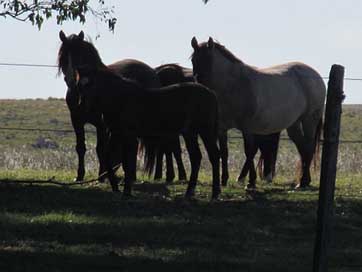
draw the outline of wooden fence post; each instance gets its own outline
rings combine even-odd
[[[324,136],[324,142],[322,152],[321,172],[320,177],[319,200],[318,210],[317,229],[314,252],[313,268],[313,272],[327,272],[327,255],[329,240],[331,233],[331,227],[334,211],[334,197],[336,174],[336,169],[338,150],[340,127],[340,121],[342,109],[341,105],[344,98],[343,88],[344,70],[343,66],[336,64],[332,66],[329,77],[325,115]]]

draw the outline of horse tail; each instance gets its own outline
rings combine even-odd
[[[150,176],[152,173],[155,165],[156,157],[157,153],[159,149],[159,139],[156,137],[142,137],[140,141],[140,148],[144,153],[144,171]]]
[[[318,123],[315,136],[315,148],[313,158],[313,163],[315,170],[317,167],[317,166],[319,159],[320,147],[322,132],[323,126],[323,122],[322,117],[321,117],[318,122]]]

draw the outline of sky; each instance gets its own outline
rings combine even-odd
[[[336,63],[345,66],[345,78],[362,78],[362,0],[321,0],[317,1],[307,0],[302,1],[284,0],[255,0],[251,1],[233,0],[212,0],[205,6],[201,0],[142,0],[109,0],[104,2],[115,5],[115,15],[118,20],[114,33],[109,31],[106,24],[97,21],[89,15],[85,25],[75,22],[67,22],[59,26],[52,20],[46,21],[40,31],[29,23],[18,22],[9,18],[0,18],[0,63],[22,63],[55,65],[57,52],[61,43],[58,34],[61,29],[68,35],[83,30],[86,36],[92,39],[105,65],[128,57],[140,60],[154,67],[166,63],[177,63],[191,68],[190,56],[193,50],[190,44],[192,36],[196,36],[199,42],[208,40],[209,35],[224,45],[247,64],[260,67],[265,67],[290,61],[301,61],[315,68],[323,76],[328,76],[331,65]],[[0,65],[0,99],[11,99],[65,97],[66,87],[62,77],[57,76],[57,68],[12,67]],[[346,96],[345,104],[362,104],[362,81],[345,80],[344,89]]]

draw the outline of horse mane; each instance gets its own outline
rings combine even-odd
[[[214,47],[225,57],[229,60],[234,63],[238,63],[243,64],[243,62],[238,58],[229,50],[223,45],[215,41],[214,42]],[[208,42],[203,42],[199,44],[199,49],[208,48]],[[194,57],[195,51],[194,51],[191,56],[192,59]]]
[[[63,42],[60,47],[58,53],[57,60],[58,74],[60,74],[63,68],[67,65],[67,61],[66,56],[68,49],[72,46],[77,46],[82,47],[82,53],[87,54],[89,59],[93,59],[92,60],[96,66],[105,66],[103,63],[98,51],[93,44],[90,39],[86,40],[78,40],[76,34],[73,34],[68,37],[68,42],[66,43]]]

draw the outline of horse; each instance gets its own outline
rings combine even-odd
[[[163,156],[166,155],[166,164],[167,168],[166,181],[173,180],[174,174],[172,154],[174,155],[177,164],[179,176],[179,180],[186,180],[186,172],[182,160],[182,154],[180,141],[178,136],[177,138],[171,140],[173,141],[167,143],[163,142],[163,145],[159,146],[159,149],[157,155],[157,160],[155,174],[154,179],[162,179],[162,166]],[[161,86],[165,87],[174,84],[184,82],[193,82],[193,75],[192,70],[175,64],[166,64],[155,67],[154,69],[156,73],[159,78]]]
[[[217,199],[220,193],[219,160],[219,152],[216,141],[217,141],[218,107],[215,94],[206,87],[195,83],[183,83],[183,85],[173,85],[162,89],[145,87],[138,82],[123,77],[114,72],[114,66],[106,66],[102,61],[96,49],[92,44],[83,41],[85,35],[81,33],[68,38],[60,33],[61,38],[64,42],[59,52],[58,67],[64,73],[67,86],[72,90],[75,98],[76,104],[81,106],[86,115],[92,112],[99,114],[109,135],[109,139],[104,142],[105,146],[103,156],[105,167],[113,191],[118,191],[118,185],[112,165],[119,149],[122,156],[122,166],[125,172],[123,196],[130,196],[132,184],[136,177],[136,161],[138,145],[137,136],[148,137],[158,136],[167,137],[178,137],[181,132],[184,137],[191,163],[191,174],[185,196],[192,197],[195,190],[201,158],[201,154],[196,137],[201,136],[209,156],[213,171],[213,187],[212,198]],[[148,148],[146,146],[147,162],[154,162],[155,152],[147,153]],[[148,170],[154,165],[148,164]]]
[[[292,62],[278,65],[267,68],[256,68],[245,63],[238,58],[230,51],[210,37],[208,41],[199,43],[194,36],[190,42],[193,49],[191,58],[193,66],[194,75],[197,81],[214,90],[218,98],[220,114],[220,131],[226,131],[231,128],[236,128],[242,131],[246,146],[252,146],[253,140],[252,134],[266,135],[279,132],[286,128],[289,136],[296,146],[301,159],[301,176],[298,178],[296,188],[301,188],[309,186],[311,182],[310,169],[311,162],[318,149],[322,126],[322,118],[326,93],[326,87],[319,73],[309,66],[300,62]],[[255,181],[250,179],[247,188],[255,189]],[[249,154],[253,152],[250,150],[245,151]]]
[[[76,150],[78,157],[78,167],[76,181],[82,181],[85,175],[84,158],[86,150],[85,139],[85,134],[84,127],[86,123],[90,123],[96,127],[97,140],[96,149],[97,155],[99,162],[99,179],[101,183],[105,177],[101,174],[105,172],[104,155],[104,150],[108,136],[101,114],[98,112],[86,112],[83,104],[79,103],[79,95],[74,86],[68,86],[66,97],[66,102],[70,113],[71,121],[76,137]],[[65,80],[67,83],[67,77],[71,77],[75,75],[69,74],[69,57],[71,57],[73,62],[77,64],[103,66],[97,51],[92,43],[84,40],[84,32],[82,31],[78,34],[73,34],[67,37],[63,31],[59,31],[59,37],[62,43],[59,49],[58,56],[58,69],[60,74],[62,71],[65,76]],[[107,65],[115,73],[123,75],[125,77],[138,81],[142,86],[151,88],[161,86],[157,75],[153,68],[140,61],[132,59],[127,59]],[[115,164],[121,160],[119,155],[119,158],[115,158]],[[167,173],[167,177],[172,177],[172,173]],[[171,163],[167,160],[167,164]],[[170,169],[169,165],[166,169]]]
[[[218,106],[215,94],[203,85],[195,83],[182,83],[156,89],[148,89],[143,87],[136,82],[115,74],[108,67],[84,66],[74,66],[76,76],[72,79],[78,87],[79,94],[87,109],[96,109],[102,113],[105,123],[110,132],[110,137],[108,149],[107,169],[113,192],[118,190],[118,184],[115,180],[110,158],[114,157],[114,152],[120,144],[122,149],[123,167],[125,174],[123,196],[131,196],[132,183],[136,180],[136,161],[138,145],[138,138],[153,135],[172,138],[183,134],[191,163],[191,173],[185,197],[189,198],[194,196],[202,156],[199,148],[197,136],[200,136],[207,151],[212,168],[213,178],[212,199],[217,199],[221,191],[219,172],[219,151],[217,145],[218,119]],[[154,162],[155,152],[148,153],[146,144],[147,161]],[[147,167],[153,167],[152,163]]]
[[[238,179],[242,184],[248,173],[249,173],[251,180],[256,179],[256,175],[254,163],[254,158],[259,148],[261,154],[258,165],[260,177],[268,182],[271,182],[275,174],[275,167],[280,136],[280,132],[267,135],[253,135],[254,141],[254,146],[245,148],[245,150],[252,150],[244,163]],[[157,66],[155,70],[160,80],[162,87],[176,83],[185,82],[196,82],[192,69],[184,67],[174,63]],[[226,185],[228,177],[227,161],[228,155],[224,149],[220,149],[223,166],[223,175],[222,184]],[[222,133],[218,142],[225,145],[227,153],[227,135]]]

